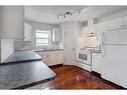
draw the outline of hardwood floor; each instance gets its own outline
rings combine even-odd
[[[56,78],[53,80],[49,81],[45,83],[40,84],[26,89],[123,89],[120,87],[115,85],[100,78],[82,69],[75,66],[71,66],[65,65],[64,66],[52,69],[54,70],[55,73],[56,71]]]

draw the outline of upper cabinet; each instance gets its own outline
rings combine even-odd
[[[98,41],[102,41],[103,32],[105,32],[105,22],[100,23],[96,24],[96,36]]]
[[[88,28],[89,29],[86,25],[86,27],[82,27],[81,31],[80,36],[87,36],[88,32]]]
[[[89,36],[97,34],[96,33],[96,24],[92,24],[94,25],[82,27],[81,31],[80,36]]]
[[[24,38],[24,33],[23,31],[24,27],[23,29],[24,24],[23,26],[24,22],[24,7],[22,6],[1,6],[0,9],[0,31],[1,35],[0,38],[11,39],[19,39],[23,40]]]
[[[87,36],[91,37],[96,36],[96,37],[98,41],[102,41],[102,35],[105,30],[105,22],[101,22],[103,23],[94,24],[91,26],[87,27],[83,27],[81,32],[80,35],[81,36]]]
[[[116,29],[126,28],[127,26],[127,16],[123,16],[125,17],[122,17],[108,21],[106,24],[106,30],[108,31]]]
[[[24,41],[32,41],[32,25],[27,23],[24,23]]]
[[[127,27],[127,16],[124,16],[122,20],[122,23],[123,27]]]
[[[58,27],[54,27],[53,30],[53,40],[54,42],[58,41],[56,42],[60,41],[60,36],[61,38],[60,33],[60,29]]]

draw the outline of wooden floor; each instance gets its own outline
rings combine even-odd
[[[49,81],[45,83],[40,84],[29,88],[27,89],[66,89],[64,90],[69,89],[119,89],[121,88],[117,86],[105,81],[98,77],[82,69],[75,66],[67,66],[69,65],[57,68],[54,68],[53,71],[56,72],[56,78],[53,80]]]

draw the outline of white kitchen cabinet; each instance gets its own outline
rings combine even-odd
[[[127,16],[124,16],[123,19],[122,25],[123,24],[122,26],[125,27],[127,27]]]
[[[114,19],[110,21],[107,22],[106,26],[106,30],[110,30],[119,29],[121,27],[122,23],[122,17],[119,18],[115,19]]]
[[[59,51],[50,51],[42,52],[38,52],[38,53],[43,59],[41,60],[45,61],[43,62],[49,66],[60,64],[63,64],[64,63],[63,56],[63,51],[61,50]]]
[[[60,36],[61,38],[60,33],[60,29],[56,27],[53,29],[53,41],[55,42],[56,41],[60,41]]]
[[[32,25],[27,23],[24,23],[24,41],[32,41]]]
[[[85,27],[82,27],[80,34],[80,36],[87,36],[88,32],[88,28],[89,29],[86,25]]]
[[[92,53],[92,71],[94,71],[98,73],[100,73],[100,66],[102,58],[101,59],[101,54],[99,53]]]
[[[4,39],[4,38],[7,39],[19,39],[23,40],[24,38],[24,33],[23,31],[24,27],[23,29],[24,24],[23,26],[24,22],[24,7],[22,6],[1,6],[0,9],[0,31],[1,35],[0,37]]]
[[[103,22],[104,23],[100,23],[96,24],[96,34],[97,40],[101,42],[102,40],[103,32],[105,32],[105,23]]]
[[[123,16],[125,17],[122,17],[108,21],[106,25],[106,30],[108,31],[116,29],[126,28],[127,26],[127,16]]]
[[[94,24],[94,25],[82,27],[81,31],[80,36],[90,36],[92,34],[96,34],[96,24]]]

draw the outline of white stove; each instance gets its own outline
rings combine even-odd
[[[77,61],[81,63],[82,64],[87,65],[85,66],[86,68],[85,69],[89,71],[91,71],[92,58],[92,54],[91,51],[87,50],[77,49],[76,57]]]
[[[83,48],[77,49],[76,53],[76,57],[77,61],[81,64],[83,64],[83,68],[88,71],[91,71],[92,69],[92,51],[100,50],[97,48],[93,47],[89,47],[87,48]]]

